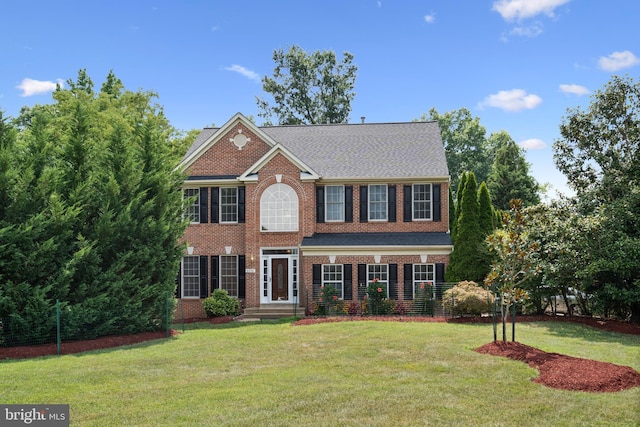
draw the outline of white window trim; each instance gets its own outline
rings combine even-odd
[[[418,183],[416,184],[412,184],[411,205],[412,221],[433,221],[433,185],[430,183]],[[429,218],[416,218],[415,213],[415,202],[416,204],[415,195],[415,185],[427,185],[429,188],[430,199],[429,200]]]
[[[368,212],[367,213],[369,222],[387,222],[389,217],[388,212],[389,208],[388,191],[388,184],[368,184],[367,199],[368,197],[367,204],[368,202],[367,208]],[[385,217],[382,219],[378,218],[374,219],[371,216],[372,211],[371,206],[372,202],[371,197],[372,193],[371,188],[375,186],[378,187],[384,187],[385,191],[384,190],[385,198]],[[375,203],[380,203],[379,201]]]
[[[235,276],[233,276],[235,279],[235,295],[229,293],[230,296],[237,298],[239,290],[239,273],[238,255],[220,255],[219,262],[219,289],[229,290],[223,287],[223,275],[222,262],[223,258],[233,258],[235,265]],[[231,276],[224,276],[227,277],[233,277]]]
[[[299,213],[300,205],[299,198],[295,190],[289,185],[282,183],[276,183],[268,187],[263,193],[260,199],[260,226],[261,232],[267,233],[274,232],[299,232]],[[277,191],[283,191],[284,188],[291,196],[290,205],[286,207],[289,209],[291,219],[286,222],[279,223],[275,223],[282,226],[287,225],[291,227],[289,228],[269,229],[273,222],[269,222],[270,218],[275,218],[275,209],[264,209],[270,202],[269,200],[265,200],[271,193],[272,195],[275,187],[282,187]],[[272,193],[267,192],[272,191]]]
[[[191,224],[200,224],[200,219],[201,215],[200,208],[200,188],[183,188],[182,190],[183,202],[183,206],[184,218],[187,218],[191,219],[191,215],[189,214],[188,209],[197,206],[198,212],[198,221],[190,221]],[[191,204],[187,206],[184,205],[186,197],[185,196],[186,192],[190,190],[195,190],[197,194],[196,200]],[[195,196],[193,195],[188,197],[190,198]]]
[[[181,261],[181,298],[188,299],[193,299],[200,298],[200,257],[196,255],[190,255],[188,256],[184,256]],[[196,259],[197,271],[197,275],[195,276],[191,275],[187,277],[196,277],[196,285],[197,295],[193,295],[185,296],[185,268],[184,263],[186,258],[191,258]]]
[[[338,264],[334,263],[332,264],[322,264],[322,268],[321,283],[322,286],[330,285],[335,286],[336,281],[325,281],[325,267],[335,266],[340,268],[340,274],[341,278],[340,283],[340,289],[336,289],[340,292],[339,300],[344,300],[344,268],[343,264]]]
[[[239,209],[238,206],[238,187],[220,187],[218,192],[218,196],[219,222],[221,224],[237,224],[238,222]],[[222,193],[223,189],[235,189],[236,194],[235,195],[236,202],[235,203],[236,210],[235,217],[235,221],[227,221],[223,220],[223,202],[222,204],[223,197]]]
[[[345,222],[345,185],[326,185],[324,195],[325,201],[324,199],[325,207],[325,222],[336,222],[341,223]],[[331,187],[335,188],[338,187],[342,187],[342,196],[341,207],[342,219],[328,219],[328,214],[329,210],[328,208],[329,204],[328,199],[328,193],[327,189]]]

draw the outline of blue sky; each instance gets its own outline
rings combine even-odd
[[[129,90],[154,90],[173,126],[185,130],[223,124],[236,112],[258,117],[255,98],[263,95],[259,78],[273,73],[273,50],[298,45],[307,51],[334,50],[341,58],[344,51],[352,52],[358,72],[350,122],[357,123],[363,115],[367,122],[410,122],[433,107],[441,113],[467,107],[490,133],[505,129],[517,143],[527,148],[527,158],[538,181],[551,184],[555,190],[567,192],[566,181],[553,164],[552,144],[559,136],[559,126],[568,108],[588,108],[592,92],[602,88],[612,75],[628,75],[637,80],[640,72],[639,2],[620,0],[435,0],[412,1],[388,0],[264,1],[184,1],[172,0],[52,1],[12,0],[3,2],[0,30],[0,108],[7,116],[16,116],[21,107],[51,102],[51,90],[85,68],[98,88],[112,69]]]

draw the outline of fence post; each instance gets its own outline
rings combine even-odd
[[[166,313],[166,336],[168,339],[169,335],[169,293],[167,290],[166,295],[165,303]]]
[[[56,301],[56,319],[57,339],[56,338],[57,346],[57,355],[61,355],[61,332],[60,327],[61,329],[60,320],[60,303],[58,298]]]

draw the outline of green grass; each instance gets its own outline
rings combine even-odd
[[[429,323],[349,322],[296,326],[280,322],[217,325],[195,324],[178,337],[128,347],[55,357],[0,362],[0,402],[25,404],[48,403],[70,403],[72,426],[372,426],[456,425],[514,426],[640,426],[640,387],[617,393],[591,393],[556,390],[531,382],[538,372],[521,362],[477,353],[472,350],[492,340],[491,325]],[[640,337],[609,333],[564,322],[519,323],[516,330],[518,341],[548,351],[626,365],[640,371]]]

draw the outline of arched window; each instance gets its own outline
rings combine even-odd
[[[276,183],[267,188],[262,195],[260,204],[261,208],[261,230],[265,232],[294,231],[298,231],[298,197],[295,191],[288,185],[281,183]]]

